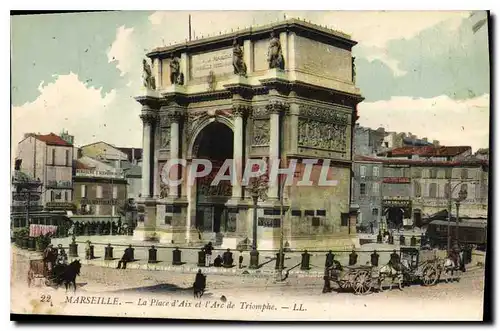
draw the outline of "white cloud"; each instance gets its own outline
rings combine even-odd
[[[58,134],[64,129],[74,136],[76,145],[81,145],[95,141],[104,140],[113,143],[138,145],[135,141],[140,143],[141,129],[140,121],[137,116],[140,110],[135,100],[122,96],[118,97],[117,91],[113,90],[103,96],[100,89],[87,86],[81,82],[75,73],[58,76],[54,82],[39,88],[40,96],[34,101],[12,109],[12,153],[16,153],[17,144],[23,137],[24,133],[31,132],[39,132],[44,135],[53,132]]]
[[[392,70],[394,75],[397,76],[402,76],[408,73],[406,71],[399,68],[399,61],[389,57],[385,49],[379,49],[379,51],[378,52],[374,52],[369,55],[365,56],[369,62],[372,62],[376,60],[379,60],[385,64]]]
[[[116,38],[107,53],[108,58],[108,62],[116,61],[116,66],[121,72],[121,76],[124,76],[133,66],[135,64],[134,59],[131,59],[130,55],[130,51],[134,49],[135,47],[132,36],[135,28],[125,28],[125,26],[120,26],[117,30]]]
[[[421,137],[427,137],[431,140],[435,139],[444,145],[467,145],[475,149],[489,146],[489,95],[486,94],[475,98],[464,100],[453,100],[446,96],[441,96],[430,99],[406,97],[394,97],[387,101],[367,102],[362,102],[358,107],[360,119],[360,125],[374,128],[383,127],[388,131],[411,132]]]

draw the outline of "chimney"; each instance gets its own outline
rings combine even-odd
[[[421,139],[423,140],[421,141],[428,142],[428,138],[426,137],[425,137]]]

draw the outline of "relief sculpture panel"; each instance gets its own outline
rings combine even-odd
[[[270,132],[269,121],[267,120],[254,120],[253,123],[253,131],[252,129],[253,134],[252,145],[255,146],[265,146],[269,145],[270,137]]]
[[[346,151],[346,126],[341,124],[320,122],[310,119],[301,118],[299,121],[298,145],[304,147],[313,148],[343,152]]]
[[[160,148],[165,149],[169,149],[170,147],[170,127],[166,127],[168,128],[163,128],[161,129],[160,142]]]

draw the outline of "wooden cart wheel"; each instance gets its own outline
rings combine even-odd
[[[437,268],[431,265],[425,267],[422,273],[422,277],[423,285],[426,286],[432,286],[436,284],[439,278],[439,273]]]
[[[361,295],[368,294],[370,291],[372,286],[371,285],[371,278],[369,273],[365,272],[361,272],[356,276],[354,286],[354,290],[356,294]]]

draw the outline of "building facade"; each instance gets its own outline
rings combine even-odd
[[[72,169],[73,151],[73,145],[53,133],[47,135],[31,134],[26,134],[24,139],[18,145],[17,158],[22,160],[21,171],[33,178],[39,180],[42,184],[41,203],[46,209],[61,210],[71,210],[75,207],[71,203],[73,199]]]
[[[358,222],[359,225],[368,226],[372,223],[376,229],[380,225],[382,213],[382,183],[384,167],[382,160],[376,161],[377,160],[370,161],[368,160],[364,161],[357,156],[355,156],[353,167],[353,174],[352,202],[359,205]]]
[[[77,208],[76,215],[105,216],[119,216],[121,209],[125,204],[127,197],[127,182],[122,171],[119,171],[104,164],[98,167],[95,162],[90,162],[85,158],[81,158],[75,162],[74,177],[74,201]]]
[[[141,231],[136,231],[137,239],[147,238],[150,233],[158,234],[162,242],[193,243],[210,240],[225,247],[234,248],[252,238],[254,232],[252,200],[243,186],[222,184],[211,190],[202,179],[193,185],[167,186],[162,179],[162,170],[168,159],[183,158],[189,163],[196,158],[208,159],[218,164],[230,158],[242,166],[249,159],[295,159],[312,158],[330,162],[329,171],[338,184],[331,187],[292,186],[281,192],[277,183],[267,189],[267,199],[258,203],[257,245],[261,249],[279,247],[281,226],[288,245],[293,248],[350,247],[357,238],[355,230],[357,212],[352,212],[350,204],[353,128],[357,118],[356,105],[363,100],[355,83],[355,69],[351,50],[356,44],[348,35],[293,19],[271,25],[243,30],[233,33],[156,49],[148,54],[153,67],[145,63],[145,93],[135,99],[142,105],[143,136],[142,199],[147,214]],[[287,215],[281,225],[279,198],[282,194]],[[238,175],[244,170],[238,165],[235,169]],[[314,172],[322,167],[317,163]]]

